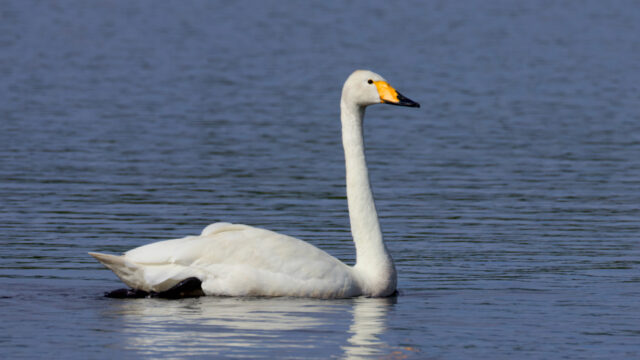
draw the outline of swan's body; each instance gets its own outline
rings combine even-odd
[[[370,187],[365,158],[362,126],[365,106],[381,102],[414,107],[419,105],[396,92],[382,77],[370,71],[358,70],[347,79],[343,88],[341,103],[342,134],[347,174],[347,194],[352,235],[356,246],[356,265],[352,267],[310,244],[292,237],[250,226],[225,223],[215,223],[205,228],[200,235],[153,243],[133,249],[120,256],[90,253],[118,276],[121,280],[134,289],[150,292],[165,292],[189,277],[201,280],[202,293],[208,295],[249,296],[286,296],[328,298],[342,298],[360,296],[384,297],[393,294],[396,289],[397,276],[393,261],[384,244]]]

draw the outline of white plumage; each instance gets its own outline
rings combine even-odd
[[[166,291],[187,278],[196,277],[202,282],[201,286],[205,295],[252,296],[286,296],[328,298],[341,298],[359,296],[388,296],[395,292],[397,276],[393,261],[384,244],[368,179],[362,134],[362,124],[365,106],[382,102],[415,107],[420,106],[396,92],[382,77],[370,71],[358,70],[347,79],[343,88],[341,103],[342,132],[347,174],[347,194],[352,233],[356,247],[357,259],[355,266],[348,266],[334,257],[310,244],[292,237],[255,227],[226,223],[215,223],[206,227],[200,235],[153,243],[133,249],[120,256],[95,253],[89,253],[110,269],[125,283],[134,289],[158,292]]]

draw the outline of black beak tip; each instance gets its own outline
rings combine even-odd
[[[397,93],[398,98],[399,102],[394,104],[397,105],[411,107],[420,108],[420,104],[406,97],[399,93]]]

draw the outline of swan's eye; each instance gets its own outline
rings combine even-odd
[[[368,82],[368,84],[372,84],[373,82],[373,80],[369,79]]]

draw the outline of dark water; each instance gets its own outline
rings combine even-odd
[[[1,1],[0,8],[0,351],[3,358],[186,358],[380,358],[384,359],[537,358],[639,358],[640,354],[640,8],[637,2],[459,1],[350,2],[69,1]],[[179,301],[105,299],[101,293],[121,286],[113,274],[88,257],[86,251],[120,252],[149,242],[197,233],[214,221],[248,223],[302,238],[351,263],[355,260],[348,225],[337,105],[343,80],[355,68],[369,68],[385,76],[400,92],[424,105],[419,110],[379,106],[367,111],[366,132],[370,170],[384,234],[398,267],[400,296],[395,299],[353,299],[347,300],[198,298]]]

